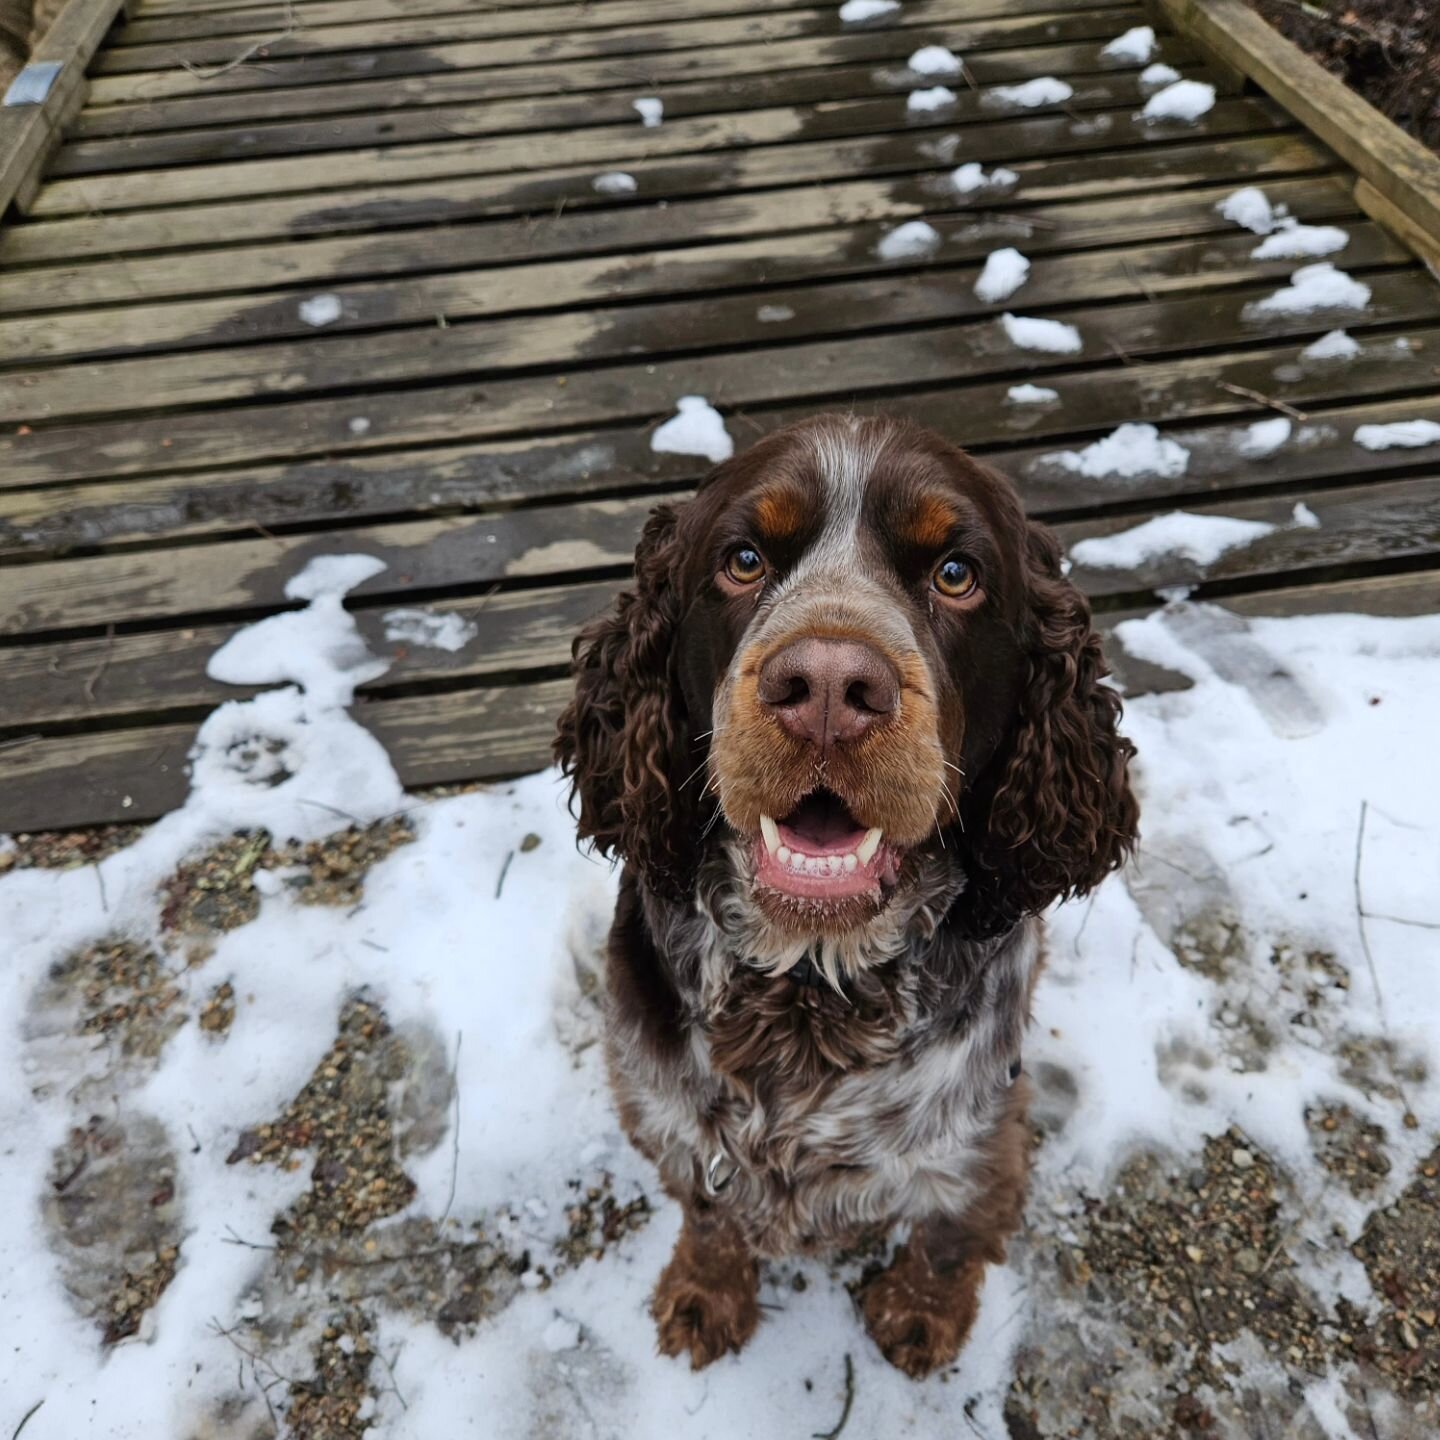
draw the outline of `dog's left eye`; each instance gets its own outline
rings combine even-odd
[[[960,556],[950,556],[935,569],[933,583],[936,589],[949,598],[965,598],[975,590],[978,580],[973,567]]]
[[[766,564],[759,552],[750,546],[739,546],[731,552],[727,558],[725,568],[728,578],[738,585],[750,585],[763,578],[766,572]]]

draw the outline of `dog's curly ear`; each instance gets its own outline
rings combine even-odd
[[[1117,731],[1122,709],[1119,694],[1102,682],[1108,671],[1085,597],[1062,575],[1060,543],[1047,527],[1026,522],[1029,670],[1021,696],[1019,720],[996,760],[989,792],[988,818],[981,822],[975,898],[995,929],[1042,910],[1056,899],[1085,894],[1126,860],[1137,838],[1138,808],[1126,773],[1136,747]]]
[[[698,855],[696,803],[683,797],[682,787],[689,773],[690,726],[675,666],[675,648],[680,599],[676,589],[679,555],[677,507],[662,504],[651,513],[636,549],[634,589],[623,592],[609,612],[581,631],[573,646],[574,696],[560,718],[554,753],[579,805],[578,832],[603,855],[621,857],[636,867],[653,889],[672,895],[683,895],[690,888]]]

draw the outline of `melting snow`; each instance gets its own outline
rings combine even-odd
[[[954,91],[944,86],[938,85],[930,88],[913,90],[909,93],[907,101],[907,111],[926,112],[933,111],[954,105],[958,98]]]
[[[651,438],[651,451],[704,457],[717,464],[729,459],[734,454],[734,445],[720,414],[702,396],[682,396],[677,401],[677,414],[656,429]]]
[[[1216,97],[1214,86],[1193,80],[1180,80],[1157,92],[1148,99],[1141,113],[1141,119],[1151,123],[1171,120],[1194,123],[1213,108]]]
[[[1006,398],[1013,403],[1026,405],[1047,403],[1058,401],[1059,395],[1057,391],[1051,388],[1039,386],[1031,383],[1025,383],[1009,387]]]
[[[574,1321],[557,1315],[541,1333],[541,1342],[547,1352],[557,1353],[575,1349],[580,1345],[581,1327]]]
[[[1005,167],[997,167],[987,174],[978,162],[968,162],[955,169],[950,176],[952,186],[962,195],[968,195],[983,189],[1007,187],[1015,184],[1019,177],[1015,172]]]
[[[915,51],[909,58],[907,66],[913,73],[930,76],[957,76],[963,73],[962,61],[953,52],[941,45],[927,45]]]
[[[1308,506],[1302,502],[1297,502],[1292,509],[1292,522],[1296,527],[1310,529],[1318,529],[1321,525],[1320,520]]]
[[[1223,217],[1258,234],[1267,235],[1273,230],[1276,223],[1277,213],[1262,190],[1257,187],[1243,187],[1222,200],[1215,208]]]
[[[1040,463],[1056,465],[1089,478],[1123,477],[1132,478],[1142,475],[1155,475],[1165,478],[1175,478],[1186,473],[1190,452],[1175,440],[1161,437],[1156,427],[1148,423],[1124,423],[1110,434],[1079,451],[1061,451],[1048,453],[1040,458]]]
[[[762,323],[782,323],[795,318],[795,312],[791,307],[784,305],[767,304],[759,307],[756,312],[757,319]]]
[[[1375,451],[1398,447],[1409,448],[1426,447],[1440,443],[1440,424],[1423,419],[1384,424],[1370,424],[1358,426],[1354,433],[1355,442],[1368,450]]]
[[[929,256],[941,245],[941,235],[925,221],[916,220],[905,223],[886,233],[877,245],[876,252],[880,259],[891,260]]]
[[[1142,84],[1148,86],[1164,86],[1180,80],[1181,76],[1179,71],[1164,63],[1158,62],[1148,66],[1141,72],[1139,79]]]
[[[1365,310],[1372,295],[1369,287],[1351,277],[1328,262],[1319,262],[1295,271],[1287,287],[1248,307],[1246,311],[1261,314],[1297,314],[1329,309]]]
[[[1001,316],[1001,323],[1009,340],[1017,346],[1026,349],[1065,354],[1079,353],[1083,347],[1081,336],[1075,327],[1066,323],[1041,318],[1021,317],[1007,313]]]
[[[1070,555],[1077,564],[1100,569],[1134,569],[1160,557],[1175,556],[1205,567],[1231,549],[1246,546],[1276,530],[1272,524],[1229,517],[1175,511],[1114,534],[1084,540],[1070,547]]]
[[[839,10],[839,18],[844,23],[858,23],[894,14],[901,8],[898,0],[846,0]]]
[[[985,94],[986,105],[1032,108],[1060,104],[1070,99],[1074,93],[1073,89],[1068,83],[1053,76],[1036,78],[1018,85],[994,87]]]
[[[332,293],[322,293],[301,301],[298,307],[298,316],[302,322],[317,328],[326,326],[338,320],[342,313],[342,304],[339,296]]]
[[[1102,56],[1138,65],[1144,65],[1154,53],[1156,46],[1156,35],[1151,26],[1138,26],[1128,30],[1105,46],[1101,52]]]
[[[1351,359],[1360,352],[1360,345],[1344,329],[1337,329],[1329,332],[1302,350],[1303,358],[1314,360],[1340,359],[1345,360]]]
[[[638,189],[636,179],[628,173],[615,171],[597,175],[592,182],[592,188],[600,194],[624,194],[633,193]]]
[[[1251,253],[1251,258],[1256,260],[1289,259],[1322,256],[1335,253],[1347,246],[1350,237],[1345,231],[1335,226],[1321,226],[1303,225],[1292,219],[1284,219]]]
[[[662,99],[654,97],[641,97],[632,102],[633,107],[638,113],[645,128],[657,127],[662,124],[664,108]]]
[[[1276,452],[1290,437],[1292,429],[1291,421],[1283,416],[1252,423],[1236,443],[1241,455],[1251,459],[1264,458]]]
[[[454,611],[440,612],[423,608],[400,608],[386,612],[383,617],[386,640],[418,647],[437,649],[454,653],[464,648],[478,633],[477,625]]]
[[[1006,247],[990,253],[974,288],[974,294],[983,302],[989,304],[1006,299],[1024,284],[1030,269],[1030,261],[1013,247]]]

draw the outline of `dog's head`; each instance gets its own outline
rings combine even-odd
[[[896,900],[942,846],[965,867],[965,914],[973,934],[994,933],[1062,896],[1086,892],[1126,856],[1138,819],[1125,772],[1134,747],[1115,731],[1120,712],[1083,597],[1061,576],[1059,545],[1046,529],[1027,521],[1011,483],[931,432],[893,421],[824,415],[779,431],[713,472],[688,504],[656,508],[637,547],[635,587],[576,641],[576,696],[562,718],[556,752],[580,800],[580,832],[604,853],[622,855],[660,893],[689,894],[707,848],[726,846],[765,921],[790,939],[831,939],[868,924]]]

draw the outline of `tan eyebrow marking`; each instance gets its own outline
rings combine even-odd
[[[805,527],[809,518],[806,496],[793,486],[785,486],[765,492],[757,502],[755,512],[756,521],[766,542],[782,542],[795,538]]]
[[[907,537],[915,546],[937,549],[945,544],[957,526],[959,518],[957,513],[943,498],[931,495],[923,498],[906,521],[905,529]]]

